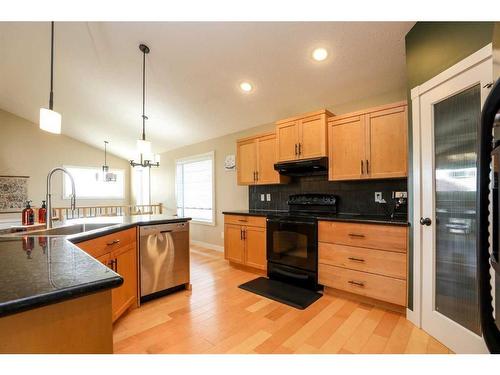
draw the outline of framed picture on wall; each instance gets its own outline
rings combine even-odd
[[[227,171],[234,171],[236,166],[235,157],[234,153],[233,155],[227,155],[225,159],[224,166],[224,170]]]
[[[28,189],[27,184],[29,176],[0,176],[0,213],[10,213],[21,212],[25,206],[25,204],[28,199]]]

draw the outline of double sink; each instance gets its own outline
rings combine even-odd
[[[75,224],[47,229],[29,231],[15,232],[10,231],[10,232],[3,233],[9,237],[36,236],[69,236],[83,233],[95,230],[113,226],[119,223],[83,223],[81,224]]]

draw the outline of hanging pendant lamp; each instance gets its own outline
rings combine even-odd
[[[54,56],[54,22],[51,22],[51,51],[50,74],[50,84],[49,105],[48,109],[44,108],[40,108],[40,115],[39,126],[42,130],[56,134],[61,134],[61,114],[53,110],[53,84]]]
[[[159,167],[160,158],[158,154],[154,156],[154,161],[150,159],[152,159],[151,146],[151,142],[146,140],[145,123],[148,118],[145,114],[145,57],[150,51],[149,47],[141,43],[139,46],[140,51],[143,53],[143,86],[142,109],[142,137],[137,140],[137,148],[140,155],[140,161],[136,162],[132,159],[129,164],[133,167],[139,166],[142,167]]]
[[[117,178],[117,177],[116,173],[113,173],[109,171],[109,167],[107,164],[107,146],[109,142],[108,141],[104,141],[104,163],[102,167],[101,173],[96,173],[96,180],[99,181],[99,179],[104,182],[116,182]]]

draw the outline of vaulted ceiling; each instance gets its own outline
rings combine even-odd
[[[101,148],[104,140],[109,140],[111,152],[128,159],[136,156],[135,141],[140,135],[142,102],[142,55],[137,46],[143,42],[152,49],[147,58],[147,138],[153,142],[154,152],[161,152],[270,122],[305,111],[311,111],[324,107],[333,108],[337,105],[403,88],[406,84],[405,71],[404,37],[414,22],[277,22],[269,23],[91,22],[56,23],[54,109],[62,114],[63,134]],[[50,41],[50,23],[0,22],[0,108],[37,123],[40,107],[48,106]],[[321,63],[311,59],[311,51],[318,46],[326,47],[331,55]],[[249,80],[256,87],[252,93],[246,95],[239,90],[239,82]]]

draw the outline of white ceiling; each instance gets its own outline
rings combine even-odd
[[[141,101],[142,55],[138,48],[139,43],[145,43],[152,49],[147,58],[147,138],[153,141],[154,152],[161,152],[270,122],[299,113],[342,104],[403,88],[406,82],[405,73],[404,36],[415,23],[407,22],[196,23],[150,22],[76,22],[72,23],[56,23],[54,109],[62,114],[64,134],[102,149],[104,139],[110,140],[110,152],[128,159],[135,157],[135,141],[141,133]],[[50,41],[50,23],[0,22],[0,108],[37,123],[40,106],[48,106]],[[310,59],[311,50],[318,46],[325,46],[330,52],[330,57],[321,64]],[[250,80],[256,88],[252,94],[242,94],[237,85],[243,80]]]

